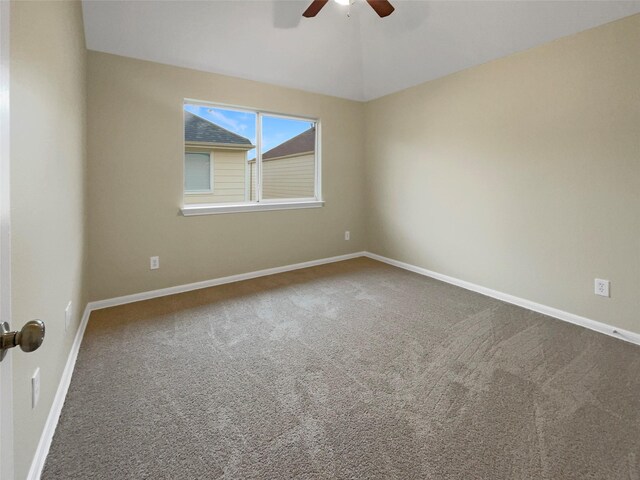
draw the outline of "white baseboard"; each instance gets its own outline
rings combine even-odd
[[[358,252],[349,254],[230,276],[109,299],[88,303],[86,307],[75,337],[50,411],[26,480],[38,480],[44,466],[67,393],[80,347],[90,314],[94,310],[215,286],[235,282],[361,257],[366,257],[451,284],[565,321],[636,344],[640,345],[640,334],[628,331],[560,310],[445,275],[369,252]]]
[[[262,270],[167,288],[88,303],[85,309],[75,337],[56,393],[27,476],[27,480],[39,480],[52,442],[68,390],[80,347],[91,312],[100,309],[189,291],[229,283],[301,269],[365,256],[365,251],[348,254]]]
[[[629,331],[587,318],[528,300],[488,288],[409,264],[369,252],[364,252],[366,257],[426,276],[509,303],[574,324],[632,343],[640,345],[640,334]]]
[[[48,416],[27,476],[27,480],[39,480],[54,436],[54,435],[69,387],[78,354],[91,311],[88,304],[85,309],[79,325],[64,369]]]
[[[342,261],[365,256],[365,252],[356,252],[354,253],[310,261],[294,264],[224,277],[171,287],[129,295],[103,300],[88,303],[92,311],[96,310],[165,296],[236,282],[266,276],[310,267]]]

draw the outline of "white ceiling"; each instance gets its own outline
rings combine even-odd
[[[357,100],[367,100],[375,98],[617,19],[640,12],[640,0],[626,1],[540,1],[522,0],[500,1],[421,1],[391,0],[397,10],[390,16],[381,20],[363,0],[357,0],[347,18],[347,8],[330,1],[314,19],[300,17],[311,0],[213,1],[107,1],[85,0],[83,4],[87,48],[94,50],[234,76]]]

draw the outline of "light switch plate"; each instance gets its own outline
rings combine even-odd
[[[32,409],[35,409],[38,403],[40,394],[40,371],[37,367],[31,379],[32,393]]]

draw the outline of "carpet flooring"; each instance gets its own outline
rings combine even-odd
[[[640,479],[640,347],[366,258],[362,258],[96,311],[91,316],[42,479],[348,479]]]

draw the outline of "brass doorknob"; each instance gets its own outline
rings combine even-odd
[[[45,333],[45,325],[43,321],[39,320],[31,320],[25,324],[20,331],[9,331],[9,327],[8,323],[4,322],[0,325],[0,361],[3,359],[8,349],[18,346],[25,352],[30,352],[34,351],[40,347],[44,339]]]

